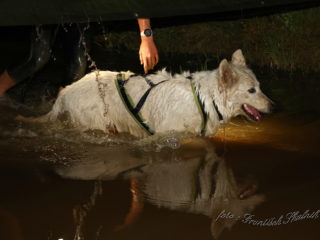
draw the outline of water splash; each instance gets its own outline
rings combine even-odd
[[[160,141],[160,145],[172,148],[173,149],[178,149],[180,147],[180,143],[176,136],[169,136],[167,137],[166,137],[160,140],[163,140],[161,141]]]
[[[99,26],[100,24],[102,35],[103,37],[105,42],[109,41],[108,40],[106,32],[105,26],[102,20],[101,15],[98,22]]]
[[[131,146],[142,150],[145,152],[160,152],[162,149],[167,148],[174,150],[179,149],[181,146],[181,141],[186,138],[193,137],[189,134],[185,133],[181,133],[173,132],[174,131],[163,134],[157,134],[141,139],[135,139],[137,140],[131,142]]]
[[[109,106],[105,101],[105,91],[104,86],[99,79],[99,70],[97,66],[95,61],[92,58],[87,47],[87,45],[85,37],[85,33],[90,27],[90,22],[88,21],[86,26],[82,28],[80,40],[79,44],[81,44],[84,49],[84,54],[89,64],[89,69],[95,72],[96,76],[97,87],[98,87],[100,97],[104,107],[104,116],[106,117],[108,112],[108,108]],[[106,126],[106,128],[109,128],[109,126]]]

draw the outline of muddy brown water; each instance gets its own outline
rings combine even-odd
[[[48,126],[20,123],[13,120],[15,112],[2,106],[1,110],[0,159],[0,239],[8,240],[79,239],[91,240],[100,239],[289,239],[319,239],[320,213],[319,135],[320,121],[311,114],[299,114],[277,113],[266,117],[260,124],[253,124],[241,119],[236,119],[226,127],[221,129],[216,136],[205,140],[202,138],[184,139],[185,136],[174,134],[139,140],[126,136],[106,135],[95,132],[80,133],[61,124]]]

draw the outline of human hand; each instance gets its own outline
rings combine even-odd
[[[142,64],[144,68],[144,72],[146,73],[150,70],[154,68],[154,66],[158,63],[159,59],[158,52],[152,36],[150,37],[141,36],[141,41],[139,53],[140,60],[141,66]]]

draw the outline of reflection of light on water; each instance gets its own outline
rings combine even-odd
[[[221,127],[218,131],[215,136],[218,140],[219,139],[227,141],[242,142],[250,142],[254,140],[256,142],[265,142],[266,138],[267,138],[265,134],[263,134],[265,131],[265,126],[261,124],[251,124],[251,123],[239,120],[235,120],[235,121],[230,122],[227,126]]]
[[[275,121],[271,119],[266,119],[261,122],[257,123],[251,123],[247,121],[240,119],[235,119],[226,126],[219,129],[217,133],[214,137],[215,140],[223,142],[245,143],[248,144],[263,145],[280,149],[291,151],[299,151],[299,145],[291,141],[293,132],[290,126],[286,125],[280,121]]]
[[[289,151],[300,151],[315,152],[315,144],[319,138],[319,130],[320,122],[307,123],[302,121],[302,119],[293,117],[288,115],[279,115],[264,119],[258,123],[251,123],[242,119],[236,119],[232,121],[225,127],[221,127],[213,139],[218,141],[225,142],[246,143],[259,145],[263,145]]]

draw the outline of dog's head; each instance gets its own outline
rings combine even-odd
[[[219,82],[218,88],[221,94],[226,94],[226,106],[232,117],[239,115],[243,115],[250,120],[256,121],[260,121],[261,117],[261,112],[266,113],[270,112],[271,100],[263,94],[259,86],[259,83],[256,78],[253,72],[247,67],[246,62],[241,50],[238,50],[233,53],[231,64],[226,59],[222,60],[219,66]]]

